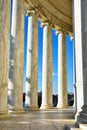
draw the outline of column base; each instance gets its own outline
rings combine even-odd
[[[46,110],[53,109],[53,105],[52,104],[50,105],[41,105],[40,109],[42,110]]]
[[[24,109],[22,108],[9,108],[8,110],[8,114],[20,114],[24,113]]]
[[[57,108],[62,109],[68,108],[68,104],[57,104]]]
[[[25,108],[25,111],[38,111],[39,109],[39,107],[37,106],[25,106],[24,110]]]
[[[79,123],[87,123],[87,105],[85,105],[82,107],[82,111],[77,115],[76,116],[76,121]]]
[[[8,115],[8,111],[6,110],[4,111],[0,111],[0,120],[7,120],[9,118]]]

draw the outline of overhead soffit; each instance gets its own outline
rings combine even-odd
[[[29,7],[31,6],[32,8],[36,8],[38,13],[42,16],[42,18],[46,19],[52,23],[50,24],[52,24],[57,27],[63,29],[67,31],[72,32],[72,0],[27,0],[28,2]]]

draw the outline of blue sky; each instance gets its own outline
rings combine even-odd
[[[58,81],[57,82],[58,76],[58,38],[55,34],[55,30],[52,30],[52,79],[53,93],[56,94],[57,94],[58,90],[57,91],[58,85],[57,87]],[[66,36],[66,50],[67,66],[67,82],[68,92],[73,92],[73,43],[74,42],[70,41],[70,37],[68,36]],[[43,28],[40,27],[40,22],[38,22],[38,91],[40,92],[42,89],[42,56],[43,40]],[[26,70],[26,56],[27,40],[27,23],[28,25],[27,21],[28,23],[27,19],[28,21],[27,17],[24,17],[24,28],[25,26],[24,35],[25,39],[24,40],[24,86],[23,91],[25,91],[25,86]]]

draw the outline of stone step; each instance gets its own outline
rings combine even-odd
[[[79,128],[75,128],[77,127],[73,124],[67,124],[69,125],[65,125],[65,130],[83,130],[85,129]],[[87,130],[86,128],[85,130],[86,130]]]
[[[82,115],[87,118],[87,111],[84,111],[80,112],[80,115]]]
[[[87,130],[87,124],[79,124],[80,128],[83,130]]]
[[[73,129],[76,128],[74,124],[66,124],[65,126],[65,130],[71,130],[72,127]]]
[[[87,116],[80,115],[82,116],[77,117],[77,119],[80,125],[81,122],[82,123],[87,124]]]
[[[69,130],[83,130],[80,128],[72,128]]]

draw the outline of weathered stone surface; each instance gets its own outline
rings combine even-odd
[[[52,100],[53,102],[52,95],[52,34],[50,26],[48,29],[48,37],[47,35],[48,39],[47,54],[47,59],[48,59],[47,63],[48,61],[47,66],[47,90],[48,100],[48,104],[51,108],[52,106]]]
[[[32,74],[31,79],[31,103],[32,107],[35,106],[33,107],[38,107],[38,33],[37,18],[35,13],[34,16],[33,28],[34,26],[33,31],[33,37],[32,52],[32,67],[31,68],[32,72],[30,73],[32,73],[31,76]]]
[[[37,18],[35,12],[31,11],[30,13],[31,13],[28,17],[28,27],[27,42],[27,57],[26,72],[26,80],[27,78],[26,83],[26,107],[29,107],[29,109],[33,109],[33,110],[39,107],[38,106],[37,103],[38,105],[38,40],[37,31],[38,33],[37,29],[38,31],[37,24]]]
[[[66,65],[66,36],[64,32],[60,32],[59,34],[58,49],[58,107],[60,108],[64,108],[68,107],[67,96],[67,73],[66,68],[67,70]]]
[[[0,111],[5,111],[7,108],[7,91],[8,75],[8,47],[9,43],[10,29],[10,0],[0,0]]]
[[[12,19],[11,36],[11,40],[9,46],[10,46],[9,65],[9,77],[8,94],[8,103],[9,109],[14,109],[14,110],[19,112],[22,108],[22,102],[23,98],[22,100],[23,94],[23,58],[24,52],[23,54],[24,50],[24,0],[20,1],[16,1],[17,2],[15,6],[15,0],[13,3],[14,4],[12,10],[13,8],[12,13],[13,11],[12,16],[13,16]],[[16,17],[14,20],[14,16]],[[12,64],[11,66],[11,62],[12,60]],[[12,81],[12,86],[11,84]]]
[[[16,42],[14,50],[14,73],[13,71],[14,75],[14,104],[15,102],[14,107],[18,109],[21,108],[22,108],[22,102],[23,98],[22,100],[23,86],[23,64],[24,48],[24,0],[20,1],[18,1],[18,5],[17,20],[17,29]]]
[[[48,24],[46,22],[45,25],[43,29],[43,58],[42,73],[42,102],[41,109],[49,109],[53,107],[52,104],[52,40],[51,36],[52,38],[51,30]]]
[[[10,120],[5,121],[1,121],[0,124],[0,130],[65,130],[65,124],[73,124],[76,122],[72,119],[67,119],[69,115],[71,115],[71,111],[69,114],[69,111],[67,111],[67,113],[63,111],[64,112],[59,112],[57,109],[53,111],[39,111],[35,112],[34,110],[34,112],[32,111],[28,113],[17,115],[17,113],[14,117],[14,115],[10,115],[12,116],[8,119]]]
[[[80,122],[83,123],[87,123],[87,14],[86,16],[87,8],[87,1],[85,0],[83,1],[81,1],[81,20],[80,18],[79,22],[80,20],[79,25],[81,21],[81,26],[83,27],[80,27],[81,32],[79,33],[81,34],[80,37],[81,46],[80,44],[82,51],[81,49],[82,53],[82,76],[83,84],[84,85],[80,86],[79,90],[80,88],[80,93],[76,96],[78,96],[77,99],[79,98],[79,100],[77,100],[77,108],[80,104],[84,106],[81,106],[82,111],[80,113],[77,119],[79,123]],[[83,100],[83,104],[81,104],[81,100]],[[78,94],[79,89],[77,92]],[[79,63],[81,64],[80,61]],[[77,42],[76,43],[77,45]],[[80,72],[79,73],[80,75]]]

